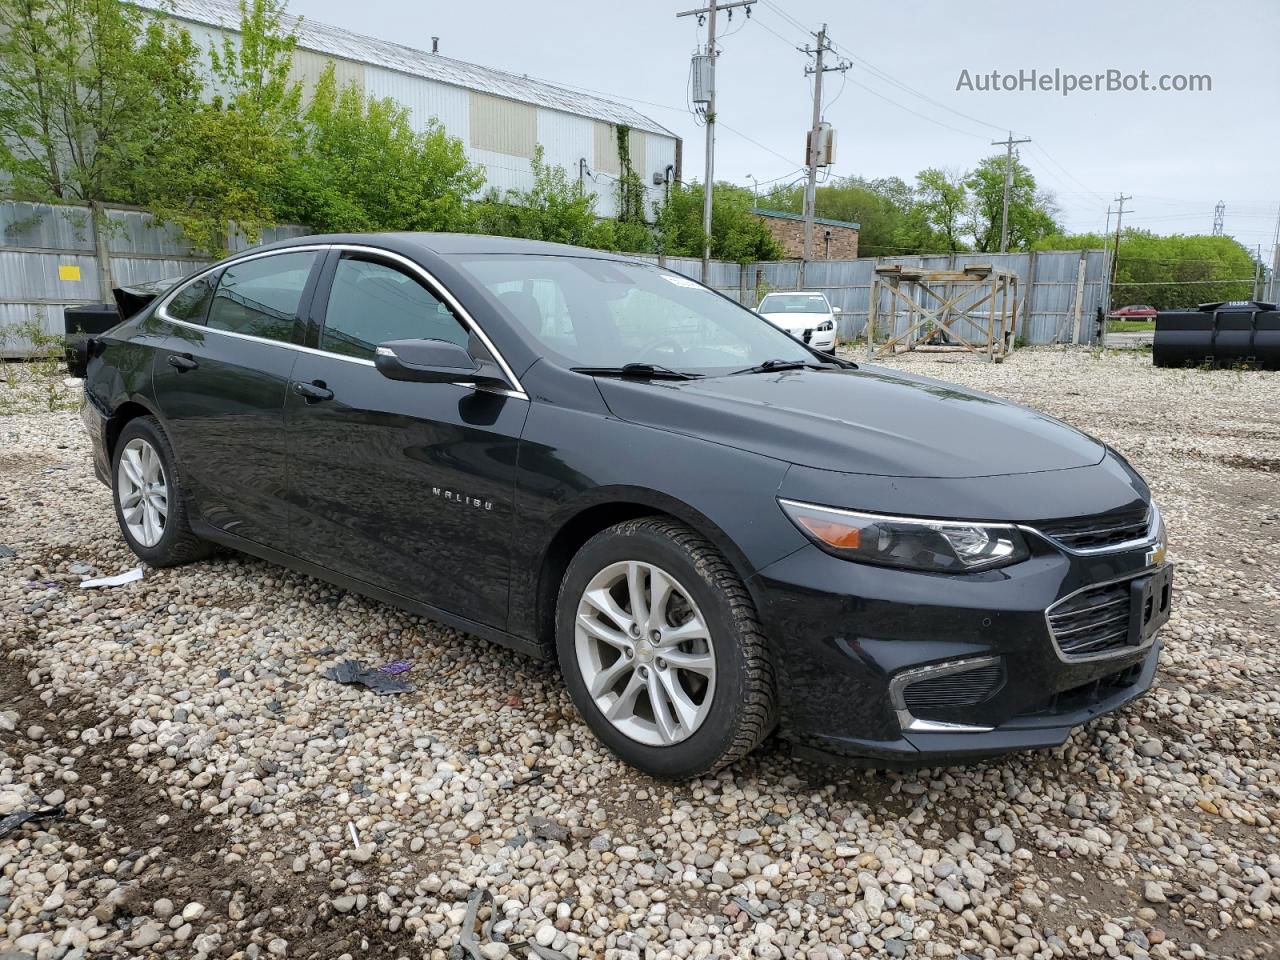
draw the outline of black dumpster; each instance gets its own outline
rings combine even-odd
[[[1162,311],[1157,315],[1153,349],[1153,363],[1159,367],[1212,366],[1249,366],[1272,370],[1280,369],[1280,314],[1275,305],[1254,301],[1230,301],[1204,304],[1193,310]]]
[[[99,303],[66,307],[64,311],[64,341],[66,362],[73,375],[82,376],[84,371],[76,372],[82,365],[83,357],[77,354],[78,347],[95,334],[103,333],[119,323],[121,318],[116,304]]]

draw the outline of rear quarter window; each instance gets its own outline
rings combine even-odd
[[[202,277],[182,289],[165,305],[164,312],[174,319],[199,324],[204,322],[217,280],[217,274]]]

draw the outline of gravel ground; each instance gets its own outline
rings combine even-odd
[[[29,823],[0,842],[0,957],[455,957],[468,891],[483,885],[497,898],[497,922],[483,954],[498,959],[526,939],[580,958],[755,957],[1268,957],[1280,955],[1280,662],[1274,648],[1280,616],[1280,420],[1276,374],[1154,370],[1146,356],[1022,351],[998,367],[966,358],[914,355],[894,363],[1037,406],[1112,442],[1148,477],[1167,515],[1180,588],[1156,689],[1144,699],[1079,731],[1060,749],[970,767],[906,773],[819,768],[792,761],[776,739],[718,778],[675,786],[638,776],[600,749],[574,711],[553,668],[256,560],[230,555],[177,570],[147,570],[144,581],[94,592],[77,587],[84,572],[118,573],[135,565],[116,529],[108,492],[94,480],[76,414],[36,412],[0,416],[0,542],[17,552],[0,565],[0,812],[63,803],[65,818]],[[345,657],[376,664],[407,657],[416,692],[385,698],[323,679],[322,671]]]

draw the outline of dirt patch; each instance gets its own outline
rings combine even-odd
[[[129,738],[117,738],[86,749],[74,768],[80,777],[68,796],[91,798],[92,811],[30,826],[5,840],[11,844],[42,831],[85,848],[91,864],[79,877],[88,884],[105,877],[114,876],[126,894],[99,918],[128,937],[152,915],[154,901],[167,897],[180,909],[189,902],[203,903],[208,912],[196,922],[188,942],[158,943],[141,955],[188,957],[203,928],[230,922],[243,940],[264,946],[277,936],[287,941],[289,957],[328,960],[345,953],[382,957],[420,956],[424,949],[407,931],[389,932],[372,910],[347,916],[332,913],[326,885],[301,879],[283,885],[265,869],[247,867],[225,855],[232,843],[217,825],[196,810],[171,803],[148,779],[146,761],[140,763],[128,756]],[[48,742],[66,743],[70,732],[97,726],[106,720],[96,705],[76,699],[58,701],[54,710],[44,703],[16,666],[0,671],[0,701],[23,717],[18,730],[3,735],[3,749],[19,760],[48,756]],[[40,741],[29,740],[24,731],[35,723],[46,730]]]
[[[1280,473],[1280,458],[1257,457],[1245,455],[1228,455],[1219,459],[1223,464],[1237,469],[1254,470],[1269,473]]]

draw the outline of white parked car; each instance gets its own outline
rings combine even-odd
[[[841,308],[832,306],[823,293],[814,291],[771,292],[758,304],[757,312],[772,324],[809,344],[816,349],[824,351],[834,350],[837,342],[837,317]]]

